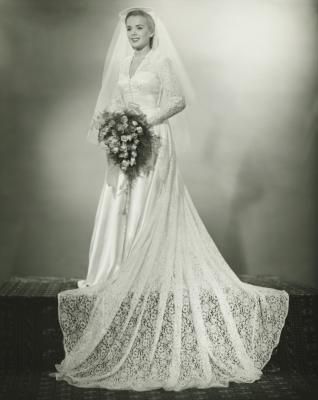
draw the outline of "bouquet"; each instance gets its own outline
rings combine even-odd
[[[106,110],[100,114],[97,121],[98,137],[98,141],[106,150],[109,160],[119,167],[126,175],[130,184],[142,171],[146,172],[152,168],[152,163],[160,145],[160,141],[159,137],[155,135],[151,125],[148,122],[145,114],[140,111],[131,110],[127,108],[119,111],[111,112]]]

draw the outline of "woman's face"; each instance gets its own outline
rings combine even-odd
[[[152,32],[149,29],[147,21],[145,17],[137,15],[139,16],[131,16],[127,18],[126,25],[128,39],[133,49],[140,50],[149,44],[150,38],[152,36]]]

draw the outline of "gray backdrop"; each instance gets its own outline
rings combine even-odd
[[[317,7],[314,1],[186,1],[139,1],[138,5],[152,6],[163,16],[198,91],[198,101],[194,109],[191,130],[196,145],[192,154],[180,159],[180,167],[191,196],[208,230],[225,258],[236,273],[280,275],[283,279],[318,286],[315,254],[317,195],[315,159],[317,150],[315,135],[318,123],[317,46]],[[87,269],[89,246],[98,199],[104,180],[104,153],[86,141],[86,133],[99,89],[105,52],[117,19],[117,11],[136,4],[128,1],[84,0],[0,0],[1,143],[0,281],[12,275],[84,277]]]

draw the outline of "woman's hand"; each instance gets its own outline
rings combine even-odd
[[[150,115],[151,116],[147,117],[147,121],[150,126],[152,127],[157,124],[154,122],[156,122],[154,117]]]
[[[129,109],[137,113],[141,113],[141,110],[139,104],[132,102],[130,102],[127,104],[128,108]]]
[[[129,109],[139,114],[140,113],[142,113],[142,109],[141,111],[139,104],[133,102],[129,102],[127,105]],[[150,115],[148,116],[147,117],[147,121],[151,127],[157,124],[158,122],[155,116]]]

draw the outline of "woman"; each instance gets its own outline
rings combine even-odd
[[[205,388],[216,386],[228,386],[230,382],[253,382],[262,376],[262,370],[278,343],[288,310],[289,299],[288,292],[246,284],[240,281],[221,255],[201,220],[178,170],[173,133],[168,119],[184,110],[186,105],[183,82],[170,58],[162,54],[160,46],[155,47],[155,43],[164,43],[158,29],[159,20],[151,11],[143,9],[132,9],[121,12],[121,27],[125,27],[133,54],[124,58],[120,65],[118,84],[107,109],[114,110],[128,106],[145,113],[156,134],[160,137],[161,145],[154,167],[149,173],[137,178],[133,189],[129,192],[125,175],[117,168],[108,165],[107,172],[96,215],[89,256],[89,266],[86,280],[80,281],[78,289],[61,292],[59,296],[59,318],[64,337],[65,359],[57,368],[56,378],[80,387],[100,387],[112,389],[152,390],[158,388],[179,391],[190,387]],[[101,110],[107,104],[109,68],[104,79],[96,110]],[[89,135],[91,139],[96,132],[93,123]],[[113,54],[120,48],[118,39]]]

